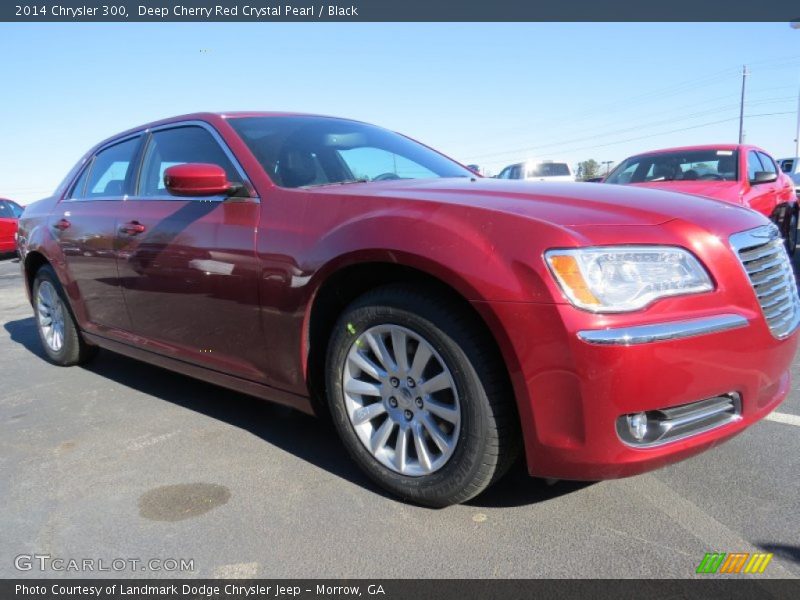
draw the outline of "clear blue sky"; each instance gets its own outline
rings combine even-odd
[[[676,145],[736,141],[741,64],[750,65],[746,114],[785,113],[746,120],[746,141],[761,145],[777,156],[793,153],[800,70],[800,32],[785,24],[269,24],[4,24],[0,25],[0,79],[3,83],[0,126],[0,194],[25,203],[49,194],[83,152],[102,138],[135,125],[166,116],[202,110],[293,110],[351,117],[398,130],[437,148],[465,163],[474,162],[496,172],[506,164],[529,158],[616,161],[639,151]]]

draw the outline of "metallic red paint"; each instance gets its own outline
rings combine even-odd
[[[757,146],[747,145],[719,144],[721,145],[703,145],[666,149],[643,153],[649,156],[684,151],[711,150],[738,151],[738,181],[680,180],[656,181],[630,184],[635,186],[660,189],[698,195],[744,206],[753,209],[776,222],[785,237],[788,235],[788,228],[792,215],[798,211],[798,203],[792,180],[776,166],[778,173],[777,180],[773,182],[753,184],[748,180],[747,157],[750,150],[770,156],[767,152]]]
[[[172,166],[166,169],[164,175],[164,182],[167,190],[172,194],[178,196],[210,196],[227,194],[231,189],[231,185],[227,180],[224,169],[216,165],[199,163]]]
[[[80,326],[89,341],[128,355],[312,413],[308,356],[321,341],[313,338],[310,323],[320,291],[330,278],[355,265],[400,265],[440,280],[469,302],[494,336],[507,367],[516,398],[530,474],[590,480],[629,475],[689,456],[734,435],[772,410],[789,392],[789,366],[798,344],[797,332],[780,341],[771,335],[740,263],[727,243],[729,235],[767,223],[759,214],[728,204],[668,192],[634,187],[543,184],[485,179],[400,180],[306,189],[276,187],[227,121],[238,116],[203,113],[162,121],[149,126],[201,120],[214,128],[236,156],[253,187],[248,197],[209,202],[180,198],[113,201],[64,202],[65,191],[78,172],[74,169],[54,197],[29,206],[21,222],[20,248],[25,270],[47,259],[65,286]],[[610,244],[665,244],[687,247],[709,270],[716,288],[708,293],[667,298],[634,313],[594,314],[570,306],[548,271],[542,254],[548,249]],[[681,404],[734,390],[744,395],[742,420],[659,448],[637,449],[621,444],[613,425],[620,414]],[[633,346],[592,346],[576,337],[579,330],[657,323],[724,313],[736,313],[748,319],[747,331],[724,332],[681,340]],[[52,227],[64,218],[71,223],[64,231]]]
[[[12,253],[16,251],[17,245],[15,235],[17,231],[18,223],[18,219],[14,218],[0,217],[0,254]],[[11,202],[11,201],[0,197],[0,201],[4,201]]]

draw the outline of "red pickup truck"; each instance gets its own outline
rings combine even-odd
[[[800,305],[792,269],[777,227],[753,210],[687,195],[643,188],[485,179],[427,147],[398,134],[356,121],[307,115],[265,113],[203,114],[167,119],[126,131],[91,148],[51,197],[27,206],[18,230],[21,264],[45,353],[54,364],[85,363],[100,347],[312,413],[330,414],[346,448],[364,471],[384,488],[408,500],[437,507],[469,500],[501,476],[523,448],[531,475],[590,480],[631,475],[691,456],[735,435],[773,410],[790,391],[789,368],[797,347]]]

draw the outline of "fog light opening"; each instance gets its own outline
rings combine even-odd
[[[632,414],[627,416],[627,422],[630,433],[633,439],[639,442],[644,440],[648,431],[648,418],[646,412]]]

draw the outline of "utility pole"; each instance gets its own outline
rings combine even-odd
[[[743,144],[744,140],[743,119],[745,95],[745,89],[747,73],[747,69],[746,65],[743,65],[742,74],[742,79],[741,96],[740,105],[739,128],[739,138],[738,143]]]
[[[795,143],[795,152],[794,157],[800,157],[800,90],[798,93],[798,104],[797,121]]]

